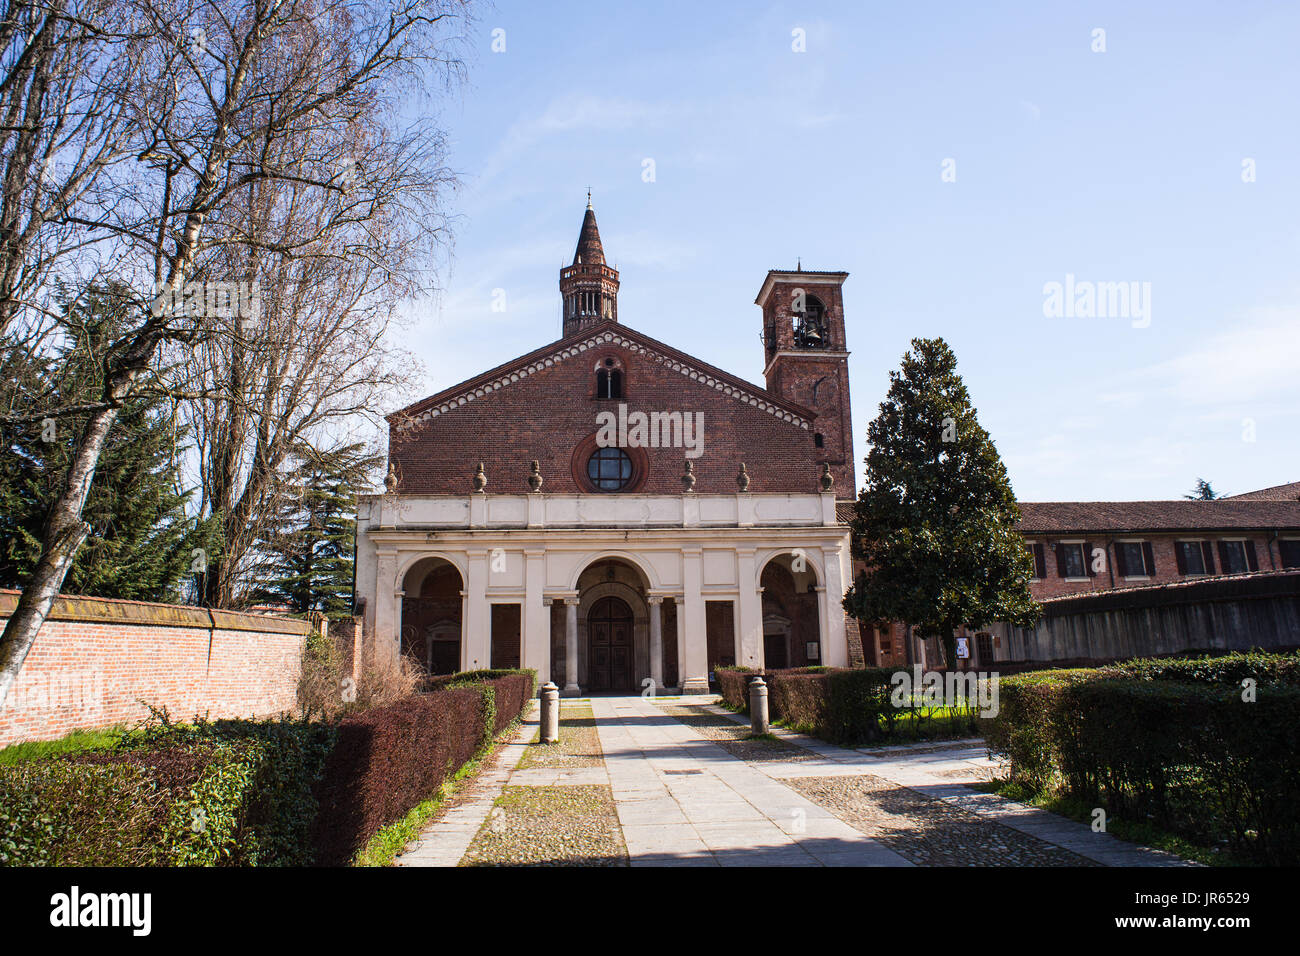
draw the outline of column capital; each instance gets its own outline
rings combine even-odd
[[[652,606],[658,606],[662,604],[665,596],[657,594],[647,594],[646,599],[647,603]]]
[[[566,606],[575,607],[579,606],[581,602],[580,598],[576,596],[566,596],[562,599]]]

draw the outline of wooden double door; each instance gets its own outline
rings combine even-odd
[[[630,609],[624,601],[613,597],[605,597],[596,602],[589,613],[587,623],[588,645],[588,682],[590,692],[630,692],[636,690],[633,672],[634,649],[633,636],[633,617]]]

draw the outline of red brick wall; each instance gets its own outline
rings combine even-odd
[[[309,627],[304,622],[258,616],[104,599],[60,598],[28,655],[18,679],[0,710],[0,746],[22,740],[55,739],[74,729],[135,722],[149,714],[139,698],[156,707],[165,707],[173,718],[263,716],[294,708],[302,650]],[[16,593],[0,591],[0,628],[12,611]]]
[[[805,493],[818,492],[821,450],[815,449],[813,435],[820,424],[805,429],[657,363],[652,358],[612,345],[591,348],[464,405],[391,434],[390,456],[399,476],[399,492],[410,494],[469,494],[475,465],[482,459],[488,479],[487,493],[528,493],[529,460],[538,459],[546,493],[588,493],[590,488],[573,474],[585,474],[586,457],[574,451],[597,431],[597,413],[606,410],[618,413],[619,400],[593,398],[596,365],[609,355],[621,360],[626,371],[624,391],[628,412],[703,412],[703,455],[692,460],[698,493],[736,493],[736,476],[742,461],[748,466],[751,492]],[[644,477],[633,490],[651,494],[680,494],[685,452],[680,448],[645,448]],[[755,384],[752,392],[761,396],[765,389]]]
[[[1031,591],[1036,600],[1121,587],[1158,584],[1187,580],[1192,576],[1179,575],[1174,545],[1178,540],[1208,540],[1212,544],[1216,573],[1221,574],[1218,540],[1243,538],[1254,542],[1259,571],[1280,569],[1275,546],[1271,550],[1268,538],[1263,535],[1189,531],[1181,534],[1107,536],[1098,534],[1058,536],[1028,535],[1026,541],[1045,544],[1046,578],[1031,582]],[[1106,569],[1087,580],[1077,581],[1059,577],[1054,544],[1059,539],[1076,541],[1083,537],[1095,548],[1105,548],[1107,557]],[[1121,577],[1115,562],[1115,542],[1120,541],[1141,541],[1150,541],[1156,574],[1146,579]]]

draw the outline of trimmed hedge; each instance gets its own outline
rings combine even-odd
[[[749,714],[748,685],[761,672],[741,666],[715,667],[714,672],[718,682],[720,695],[727,706],[742,713]]]
[[[117,749],[28,761],[11,768],[0,768],[0,788],[7,794],[0,815],[0,862],[9,865],[303,865],[313,858],[306,835],[317,808],[311,789],[334,739],[332,726],[287,721],[200,721],[188,726],[162,723],[123,738]]]
[[[1282,654],[1254,650],[1246,652],[1236,652],[1223,655],[1130,660],[1113,666],[1099,669],[1102,675],[1135,678],[1141,680],[1171,680],[1240,686],[1242,680],[1253,677],[1259,686],[1285,686],[1300,687],[1300,653]]]
[[[769,687],[769,713],[790,727],[841,745],[858,745],[880,740],[895,733],[899,718],[916,717],[919,712],[910,706],[896,707],[892,704],[893,678],[900,668],[830,668],[820,666],[760,672],[742,667],[717,668],[716,672],[722,699],[733,709],[748,714],[748,686],[755,676],[762,676]],[[976,719],[972,716],[961,732],[976,733]]]
[[[1010,758],[1012,778],[1038,792],[1058,792],[1130,819],[1149,820],[1207,846],[1224,840],[1241,856],[1268,864],[1295,864],[1300,857],[1300,757],[1294,743],[1300,736],[1300,687],[1278,686],[1260,690],[1255,702],[1245,702],[1235,683],[1236,665],[1229,663],[1201,672],[1222,674],[1222,681],[1191,682],[1156,678],[1113,677],[1091,672],[1022,675],[1002,681],[1000,713],[990,721],[989,748]],[[1151,673],[1143,663],[1133,671]]]
[[[26,761],[0,768],[0,865],[126,866],[346,864],[373,834],[434,794],[445,779],[488,746],[521,712],[534,691],[535,677],[531,670],[454,675],[431,692],[348,715],[335,723],[289,720],[170,723],[165,719],[123,737],[116,748]]]
[[[491,688],[475,687],[447,688],[349,716],[339,722],[337,742],[327,761],[316,793],[320,808],[311,832],[318,865],[346,865],[354,855],[381,827],[396,820],[435,791],[445,779],[482,749],[486,735],[490,735],[495,715],[489,710]]]

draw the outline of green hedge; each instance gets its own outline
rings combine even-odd
[[[35,760],[0,769],[0,789],[7,795],[0,810],[0,863],[7,865],[300,865],[311,861],[307,832],[317,808],[311,790],[333,741],[333,727],[294,721],[200,721],[190,725],[157,724],[123,738],[117,749]]]
[[[108,749],[26,760],[0,768],[0,865],[168,866],[191,865],[305,865],[314,862],[341,863],[379,827],[392,822],[437,790],[444,778],[492,743],[497,733],[517,717],[534,692],[535,673],[517,670],[455,674],[432,693],[350,714],[336,722],[226,720],[174,725],[162,713]]]
[[[1300,652],[1281,654],[1255,650],[1214,656],[1204,655],[1189,657],[1132,660],[1100,669],[1099,674],[1106,676],[1130,677],[1142,680],[1174,680],[1203,683],[1237,685],[1247,678],[1254,678],[1259,686],[1287,686],[1300,687]]]
[[[1300,738],[1300,687],[1278,686],[1261,689],[1255,702],[1245,702],[1235,684],[1236,668],[1231,663],[1207,671],[1224,675],[1221,681],[1188,682],[1162,678],[1115,677],[1088,671],[1026,674],[1002,681],[1000,713],[990,721],[989,748],[1010,758],[1012,778],[1038,792],[1058,793],[1081,800],[1128,819],[1150,821],[1205,845],[1227,844],[1243,857],[1270,864],[1295,864],[1300,857],[1300,756],[1294,743]]]

